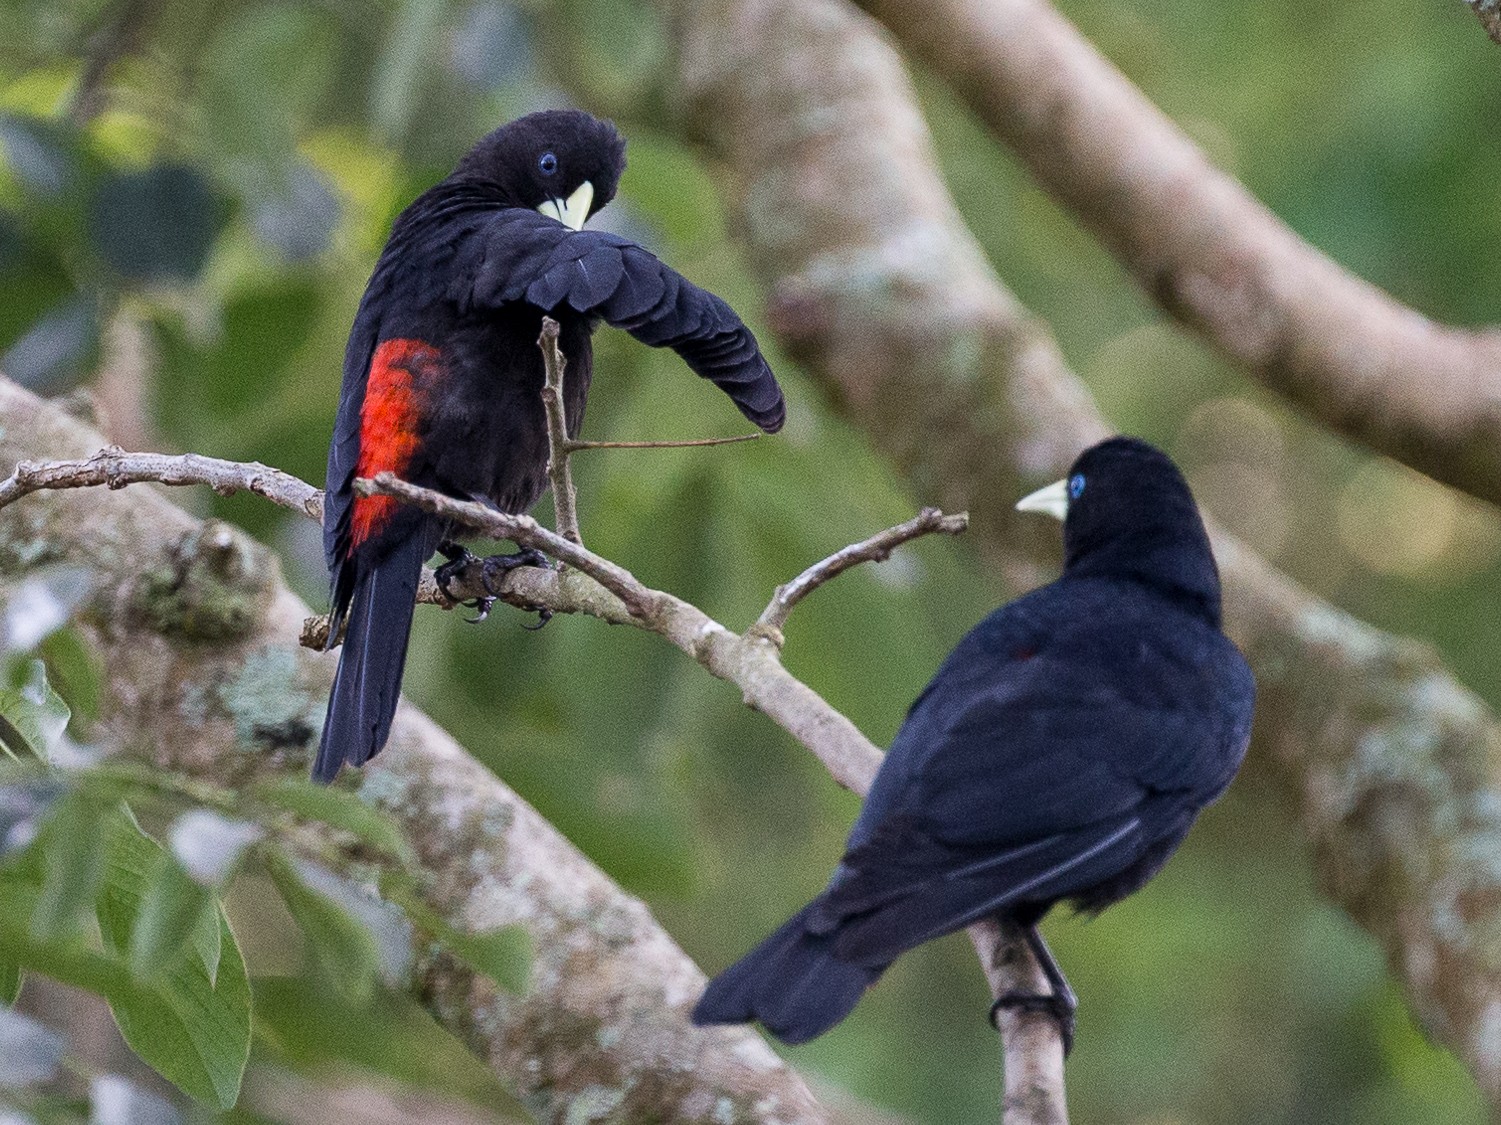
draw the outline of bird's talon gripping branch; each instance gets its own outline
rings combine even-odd
[[[464,546],[448,542],[439,544],[438,550],[448,561],[434,570],[434,579],[439,589],[452,604],[481,609],[483,613],[487,613],[489,607],[480,604],[494,599],[474,599],[466,601],[452,592],[450,585],[469,564],[477,560],[476,556]]]
[[[552,565],[551,560],[540,551],[533,548],[526,548],[514,553],[488,556],[482,561],[481,582],[492,597],[486,600],[492,601],[501,594],[497,586],[507,573],[519,567],[528,566],[549,569]],[[539,619],[536,624],[522,627],[532,631],[541,630],[553,616],[553,611],[546,607],[528,607],[538,613]]]
[[[1070,1055],[1074,1044],[1076,1020],[1075,1013],[1077,1005],[1068,998],[1055,994],[1038,994],[1013,990],[1005,993],[994,1002],[989,1012],[989,1022],[999,1032],[999,1015],[1004,1008],[1046,1014],[1053,1018],[1057,1024],[1065,1058]]]

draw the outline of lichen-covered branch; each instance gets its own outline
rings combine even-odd
[[[1230,175],[1215,167],[1190,139],[1045,0],[937,0],[917,6],[898,0],[860,0],[913,52],[952,84],[995,135],[1011,147],[1050,193],[1073,212],[1123,264],[1149,297],[1269,387],[1300,406],[1321,424],[1475,496],[1501,504],[1501,329],[1460,329],[1431,321],[1343,268],[1303,240]]]
[[[1001,285],[951,203],[905,68],[880,27],[843,0],[661,0],[675,23],[680,129],[713,152],[753,265],[773,294],[768,317],[780,342],[802,362],[836,406],[894,462],[923,500],[972,514],[971,540],[1004,578],[1023,584],[1056,567],[1057,542],[1011,517],[1010,502],[1025,491],[1059,477],[1079,450],[1110,431],[1045,327]],[[1250,658],[1260,686],[1254,752],[1273,770],[1314,847],[1314,864],[1326,892],[1380,941],[1420,1023],[1464,1060],[1495,1107],[1501,1108],[1501,864],[1501,723],[1425,646],[1371,628],[1311,596],[1235,540],[1216,532],[1214,545],[1226,581],[1226,625]],[[1426,368],[1411,378],[1416,393],[1429,384]]]
[[[705,979],[638,901],[625,894],[545,821],[420,712],[404,703],[382,756],[358,775],[363,795],[400,822],[431,880],[422,890],[427,906],[461,932],[480,933],[510,924],[526,927],[536,952],[527,994],[512,997],[452,957],[430,951],[415,968],[414,987],[438,1019],[500,1073],[542,1122],[652,1120],[684,1125],[723,1122],[826,1122],[830,1118],[799,1079],[748,1029],[694,1029],[686,1017]],[[119,492],[50,491],[0,510],[0,583],[44,562],[67,562],[87,572],[93,592],[77,620],[106,675],[95,739],[105,747],[223,785],[246,786],[267,775],[306,769],[333,671],[333,657],[300,648],[296,638],[307,608],[281,584],[274,555],[224,524],[195,520],[151,488]],[[84,459],[104,442],[99,434],[21,389],[0,379],[0,465],[51,456]]]
[[[174,486],[194,485],[207,486],[226,496],[246,490],[320,521],[322,517],[322,492],[286,472],[257,463],[232,462],[196,454],[175,455],[127,452],[109,445],[86,458],[70,460],[21,461],[0,484],[0,509],[35,491],[103,486],[114,490],[136,483],[155,483]]]
[[[1474,11],[1488,34],[1496,43],[1501,44],[1501,0],[1465,0]]]

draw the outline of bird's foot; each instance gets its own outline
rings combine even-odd
[[[1053,1018],[1058,1027],[1065,1059],[1070,1055],[1073,1047],[1076,1021],[1075,1017],[1076,1005],[1070,998],[1054,994],[1039,994],[1013,990],[1005,993],[995,1001],[990,1010],[990,1023],[999,1030],[998,1018],[1002,1009],[1009,1009],[1046,1014]]]
[[[498,595],[497,585],[509,571],[524,566],[547,568],[551,567],[551,561],[538,550],[527,548],[510,555],[494,555],[486,557],[482,562],[481,582],[492,597],[486,599],[491,605]],[[530,631],[540,630],[553,616],[553,611],[545,606],[532,607],[538,615],[538,620],[534,625],[522,626]]]
[[[450,602],[478,610],[478,616],[466,620],[472,623],[479,623],[487,618],[495,600],[494,596],[462,600],[451,591],[450,585],[462,571],[478,558],[464,546],[444,541],[437,549],[449,560],[434,570],[435,582],[442,593]]]

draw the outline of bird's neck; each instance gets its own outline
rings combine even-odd
[[[1217,627],[1221,624],[1222,601],[1219,575],[1207,537],[1200,528],[1197,535],[1171,534],[1144,530],[1103,545],[1085,554],[1067,560],[1065,571],[1070,577],[1097,577],[1139,584]]]

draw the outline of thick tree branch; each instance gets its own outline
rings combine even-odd
[[[399,821],[432,881],[422,890],[428,907],[461,932],[481,933],[514,923],[526,927],[536,950],[531,984],[525,996],[509,996],[462,964],[440,953],[425,952],[415,970],[415,988],[439,1020],[506,1078],[543,1123],[613,1118],[675,1123],[828,1121],[799,1078],[746,1029],[693,1029],[686,1017],[704,978],[639,902],[624,894],[544,820],[415,708],[401,706],[386,751],[357,777],[364,796]],[[69,562],[88,572],[93,593],[78,622],[106,676],[95,736],[103,747],[150,758],[158,766],[235,787],[307,765],[331,679],[334,659],[299,648],[295,638],[307,608],[280,583],[274,556],[223,524],[199,522],[149,488],[111,494],[55,490],[0,512],[0,578],[8,583],[41,561]],[[0,380],[0,465],[45,456],[82,457],[104,443],[99,434],[12,384]]]
[[[1022,584],[1057,566],[1057,540],[1012,519],[1010,500],[1062,474],[1076,452],[1109,430],[1045,328],[997,281],[938,178],[936,156],[904,68],[878,26],[840,0],[662,0],[676,18],[682,127],[722,160],[734,216],[756,268],[772,291],[772,327],[844,414],[870,435],[926,500],[973,514],[972,541],[1006,578]],[[1483,703],[1457,683],[1428,647],[1372,629],[1311,596],[1235,540],[1217,532],[1214,545],[1225,578],[1227,626],[1250,658],[1260,684],[1254,755],[1279,780],[1313,847],[1315,867],[1326,892],[1381,942],[1420,1022],[1467,1063],[1494,1106],[1501,1107],[1501,940],[1501,868],[1492,861],[1501,835],[1501,725]]]
[[[1213,166],[1192,141],[1045,0],[938,0],[917,6],[897,0],[860,0],[909,47],[950,82],[993,132],[1017,153],[1041,183],[1100,239],[1162,308],[1322,424],[1475,496],[1501,504],[1501,331],[1460,329],[1433,322],[1352,274],[1309,245],[1229,175]]]
[[[1501,44],[1501,0],[1465,0],[1474,11],[1488,34],[1496,43]]]

